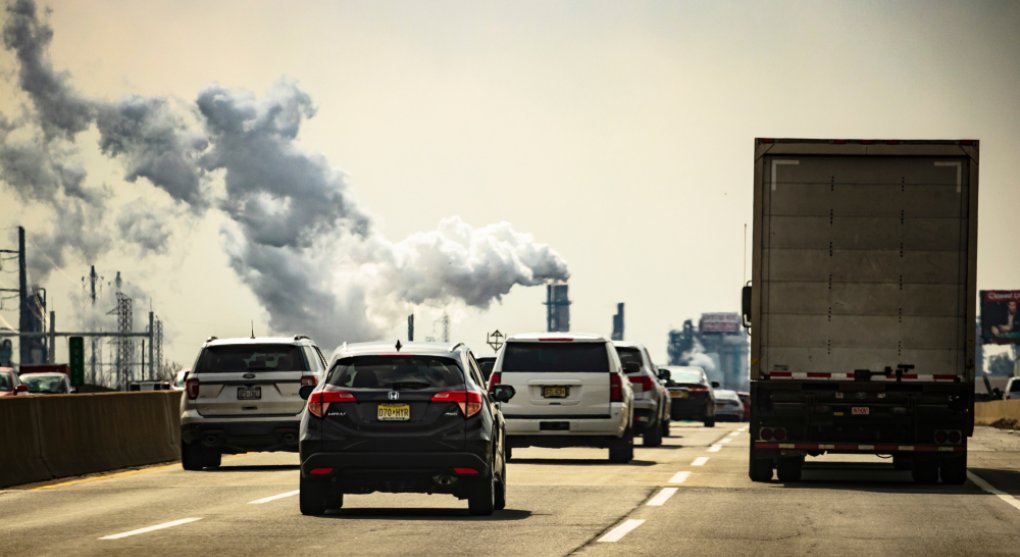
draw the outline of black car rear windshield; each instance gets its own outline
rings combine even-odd
[[[211,346],[205,348],[191,373],[246,372],[309,371],[309,366],[299,346],[282,344],[253,344],[249,345],[233,345]]]
[[[670,376],[670,380],[676,383],[702,383],[704,378],[702,372],[695,370],[673,370],[669,370]]]
[[[565,343],[538,342],[533,343],[512,342],[506,345],[503,361],[502,371],[511,372],[609,372],[609,359],[606,347],[603,343],[587,342]]]
[[[330,372],[327,381],[331,385],[353,389],[420,390],[429,389],[465,389],[464,374],[459,364],[453,359],[435,356],[359,356],[339,360]]]

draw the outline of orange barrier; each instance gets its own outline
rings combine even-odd
[[[169,391],[114,393],[13,397],[0,399],[0,487],[49,479],[179,459],[180,452],[179,423],[179,392]]]

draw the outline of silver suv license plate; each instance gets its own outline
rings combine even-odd
[[[253,387],[238,387],[237,392],[237,400],[256,400],[261,399],[261,387],[257,386]]]

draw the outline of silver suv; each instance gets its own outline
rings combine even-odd
[[[531,446],[552,447],[583,446],[608,448],[611,462],[626,463],[633,459],[634,415],[632,384],[623,372],[619,357],[611,342],[602,336],[572,333],[543,333],[510,336],[498,354],[489,382],[490,393],[497,385],[510,385],[515,389],[516,397],[500,406],[507,422],[508,449]]]
[[[644,447],[657,447],[662,445],[662,437],[670,435],[670,418],[671,402],[667,389],[661,384],[657,374],[657,369],[645,347],[638,343],[619,341],[613,342],[622,363],[624,371],[631,382],[634,391],[635,421],[636,433],[642,435]]]
[[[302,386],[315,386],[322,380],[326,363],[319,349],[308,337],[299,335],[287,338],[271,337],[228,339],[210,338],[204,345],[186,380],[181,402],[181,444],[183,469],[190,470],[219,467],[222,453],[235,453],[253,451],[297,451],[300,422],[305,403],[299,393]]]

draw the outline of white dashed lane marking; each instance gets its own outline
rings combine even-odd
[[[271,496],[266,497],[249,502],[248,504],[262,504],[285,498],[294,496],[299,494],[299,490],[295,490]]]
[[[645,504],[648,506],[661,506],[679,490],[675,487],[666,487],[661,490],[651,499]]]
[[[169,528],[201,520],[201,517],[190,517],[168,522],[162,523],[147,527],[120,533],[106,536],[99,538],[101,540],[115,540],[137,535],[160,530]]]
[[[714,453],[714,452],[718,452],[721,450],[722,446],[721,444],[714,444],[707,449],[707,452]]]
[[[698,457],[692,461],[691,466],[702,466],[709,461],[709,457],[701,456],[702,457]]]
[[[645,521],[641,519],[629,519],[627,520],[611,530],[596,541],[601,542],[617,542],[629,533],[644,523]]]
[[[685,482],[690,476],[691,472],[687,471],[680,471],[675,474],[669,481],[669,483],[674,484],[681,484]]]

